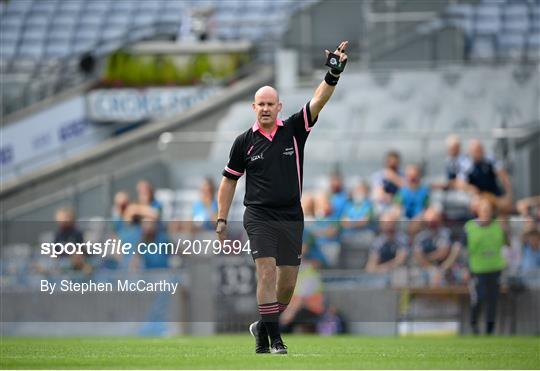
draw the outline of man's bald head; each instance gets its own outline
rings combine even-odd
[[[484,157],[484,148],[480,140],[476,139],[472,139],[469,143],[469,154],[475,163],[476,162],[480,162]]]
[[[447,149],[449,156],[455,157],[455,156],[459,155],[460,150],[460,146],[461,140],[459,136],[454,134],[453,134],[449,136],[448,136],[446,140]]]
[[[282,106],[279,100],[279,96],[277,90],[270,86],[262,86],[255,94],[252,106],[257,116],[257,120],[262,127],[268,130],[274,126],[276,122],[278,113],[281,111]]]
[[[268,99],[273,99],[277,102],[279,102],[279,96],[277,91],[274,87],[267,85],[258,89],[254,96],[254,102],[256,102],[258,98],[261,99],[261,98]]]

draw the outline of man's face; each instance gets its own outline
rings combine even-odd
[[[341,177],[336,175],[333,175],[330,180],[330,188],[332,193],[336,193],[341,192],[343,187],[343,183]]]
[[[74,227],[75,219],[74,215],[70,212],[63,210],[58,210],[55,217],[57,225],[60,229],[64,229],[71,228],[73,225]]]
[[[400,165],[400,158],[394,155],[388,155],[386,159],[386,167],[396,171],[398,170]]]
[[[254,102],[252,105],[259,123],[264,126],[269,126],[273,125],[277,118],[279,112],[281,111],[282,105],[279,101],[278,97],[276,92],[270,88],[266,89],[263,88],[259,90],[255,96]]]
[[[453,142],[449,144],[448,144],[447,148],[448,154],[450,157],[455,157],[459,155],[460,151],[460,143],[458,142]]]
[[[473,141],[470,145],[469,149],[469,153],[474,162],[480,162],[483,160],[484,156],[484,152],[483,147],[481,143],[477,141]]]
[[[493,209],[491,204],[490,201],[486,200],[481,200],[478,207],[478,218],[482,221],[487,222],[491,220],[493,216]]]
[[[421,176],[419,168],[411,165],[407,167],[406,171],[406,175],[407,181],[411,184],[418,184],[420,181]]]

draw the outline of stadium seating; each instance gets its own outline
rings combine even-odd
[[[130,42],[161,36],[173,38],[178,34],[182,20],[189,17],[193,10],[210,7],[214,8],[214,18],[211,25],[215,37],[225,40],[247,39],[257,41],[261,50],[269,50],[275,48],[287,24],[287,18],[297,10],[314,3],[314,0],[269,2],[263,1],[225,1],[211,0],[207,1],[161,0],[144,1],[132,0],[115,1],[111,0],[18,0],[2,5],[0,16],[0,33],[1,37],[0,60],[1,73],[5,76],[21,73],[19,83],[23,85],[19,90],[25,90],[28,82],[41,74],[47,76],[53,72],[42,67],[47,64],[57,64],[72,60],[76,61],[85,53],[91,52],[96,55],[105,55]],[[25,101],[34,101],[44,98],[40,96],[25,99],[5,100],[3,110],[4,114],[23,107]],[[77,82],[81,80],[63,77],[56,80],[65,82]],[[64,68],[57,69],[65,74]]]
[[[484,0],[476,5],[457,3],[449,5],[444,13],[443,18],[450,24],[461,28],[465,33],[468,40],[467,47],[471,60],[515,60],[536,61],[540,60],[540,48],[538,39],[540,38],[540,1],[513,1],[509,0],[495,1]]]

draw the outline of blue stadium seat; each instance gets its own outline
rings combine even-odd
[[[43,41],[47,36],[47,27],[45,26],[35,26],[33,27],[27,27],[22,33],[22,43],[25,43],[27,40],[32,41],[39,41],[37,40]]]
[[[131,27],[136,27],[129,30],[128,39],[129,41],[133,41],[145,39],[151,37],[154,33],[154,29],[150,26],[142,26],[138,25],[140,26],[133,26]]]
[[[509,32],[526,32],[529,27],[529,12],[527,4],[523,3],[509,3],[504,7],[503,16],[503,29]]]
[[[78,13],[85,5],[85,1],[61,1],[58,7],[58,10],[68,12],[74,13]]]
[[[180,0],[170,0],[165,3],[165,8],[164,8],[166,12],[181,12],[185,9],[185,5],[184,1]],[[221,2],[224,3],[226,2]]]
[[[93,48],[98,40],[96,36],[95,38],[76,38],[73,43],[72,50],[74,53],[79,54],[86,51],[93,49]]]
[[[163,12],[159,15],[158,22],[163,22],[180,23],[183,15],[182,12],[177,9],[171,9],[173,10],[168,10]]]
[[[475,32],[478,34],[495,34],[499,32],[501,28],[501,9],[499,5],[495,4],[488,3],[479,5],[476,9],[475,18]]]
[[[123,0],[121,1],[117,1],[113,2],[111,10],[114,14],[122,13],[126,13],[129,14],[132,10],[136,8],[138,2],[137,1],[129,0]]]
[[[28,42],[21,43],[20,47],[18,51],[17,55],[21,57],[37,60],[43,55],[44,45],[42,41],[26,41]]]
[[[58,7],[59,1],[57,0],[38,0],[40,1],[35,1],[32,6],[31,11],[33,13],[41,13],[45,12],[47,13],[51,13],[57,10],[57,5]]]
[[[119,38],[120,37],[126,33],[127,29],[128,28],[116,25],[110,24],[108,26],[103,29],[101,34],[101,38],[106,40]]]
[[[147,25],[155,23],[157,18],[158,14],[157,12],[138,12],[140,13],[136,13],[133,19],[133,24],[136,25]]]
[[[17,48],[17,42],[13,40],[5,39],[2,38],[2,42],[0,44],[0,56],[2,56],[2,58],[8,59],[12,57],[16,54]]]
[[[488,60],[493,59],[496,55],[496,51],[493,37],[489,36],[477,35],[473,39],[471,54],[471,58],[479,60]]]
[[[19,0],[17,1],[10,1],[7,6],[6,12],[9,13],[15,12],[16,13],[26,13],[32,6],[34,2],[33,0]]]
[[[99,36],[100,30],[100,29],[99,25],[88,24],[86,25],[80,25],[78,29],[76,29],[75,34],[75,38],[78,39],[95,39]]]
[[[25,25],[26,27],[39,26],[47,26],[50,22],[52,18],[52,13],[30,13],[25,20]]]
[[[87,11],[91,11],[101,13],[105,13],[109,10],[112,3],[111,1],[105,0],[89,0],[85,2],[85,10]]]
[[[68,55],[72,52],[69,39],[62,42],[58,41],[52,41],[47,44],[45,50],[44,56],[47,58],[60,58],[64,57]]]
[[[51,21],[51,25],[52,27],[56,26],[61,27],[67,27],[71,28],[72,27],[78,23],[77,15],[74,13],[63,11],[60,12],[55,14],[52,20]]]
[[[112,14],[106,19],[106,23],[109,24],[119,25],[124,27],[130,23],[132,19],[131,14],[123,12],[122,13],[118,13]]]
[[[2,41],[7,40],[12,40],[15,42],[19,39],[22,32],[19,28],[15,28],[7,27],[3,24],[0,27],[0,38]]]
[[[503,57],[507,58],[518,59],[522,57],[523,52],[525,45],[525,35],[521,33],[503,33],[498,36],[497,42],[499,49],[499,54]]]
[[[151,1],[143,1],[137,2],[138,4],[138,8],[139,10],[152,11],[161,11],[165,4],[166,3],[162,0],[153,0]]]
[[[526,46],[526,59],[530,61],[540,61],[540,30],[539,32],[531,33],[527,35]]]
[[[88,25],[92,25],[94,27],[98,27],[104,22],[104,18],[102,15],[95,13],[89,13],[91,14],[87,14],[80,20],[79,25],[80,28],[91,27]]]
[[[48,32],[47,37],[49,40],[70,40],[73,36],[73,32],[75,28],[75,24],[68,25],[67,23],[66,25],[60,24],[61,25],[57,25],[51,26],[51,27]]]

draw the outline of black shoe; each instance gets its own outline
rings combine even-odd
[[[256,345],[255,353],[270,353],[268,335],[265,327],[263,323],[259,321],[255,321],[249,326],[249,330],[255,339]]]
[[[280,340],[273,343],[270,349],[270,353],[275,354],[287,354],[287,346]]]

